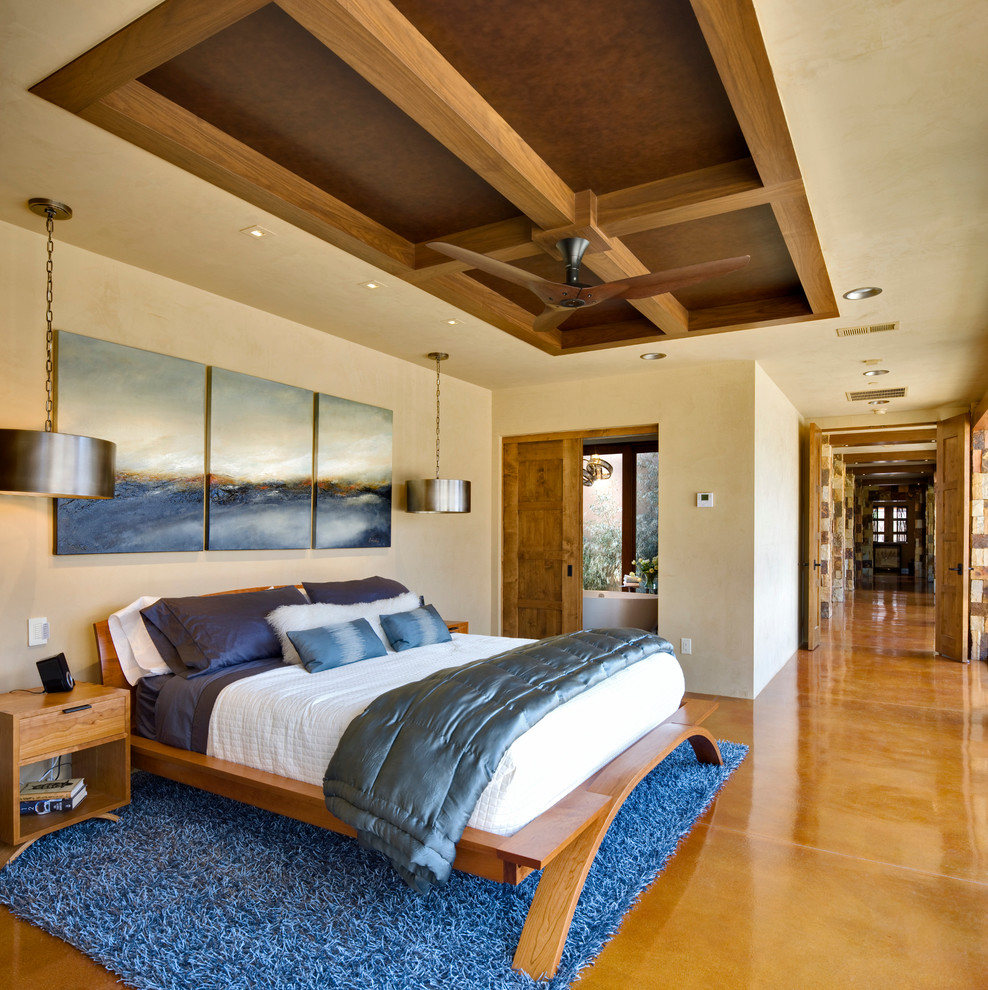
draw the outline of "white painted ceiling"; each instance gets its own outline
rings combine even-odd
[[[909,394],[886,407],[891,419],[976,403],[988,389],[988,7],[982,0],[898,0],[756,0],[756,7],[842,317],[831,320],[668,341],[664,362],[640,362],[641,346],[551,357],[273,217],[27,92],[28,88],[156,4],[139,0],[0,0],[0,219],[42,233],[44,222],[25,207],[29,196],[49,197],[70,204],[75,217],[57,226],[55,238],[427,366],[429,350],[452,354],[443,372],[491,389],[626,373],[660,377],[668,367],[724,360],[756,360],[808,420],[868,413],[867,404],[847,401],[848,391],[905,386]],[[840,338],[837,328],[898,321],[894,332]],[[883,287],[881,296],[854,303],[840,294],[861,284]],[[257,223],[278,235],[258,241],[238,232]],[[863,374],[872,359],[891,372],[870,384]],[[385,287],[370,292],[360,284],[379,275]]]

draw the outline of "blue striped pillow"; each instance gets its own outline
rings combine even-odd
[[[306,670],[310,672],[323,671],[374,657],[388,654],[384,644],[374,631],[366,618],[360,618],[348,622],[305,630],[288,631],[287,636],[295,647]]]
[[[422,646],[451,641],[451,635],[444,621],[434,607],[430,604],[409,611],[380,616],[381,625],[395,651],[402,651]]]

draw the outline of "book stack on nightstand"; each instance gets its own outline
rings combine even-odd
[[[46,814],[57,811],[70,811],[77,807],[88,794],[83,777],[66,780],[38,780],[25,782],[20,789],[20,814]]]
[[[117,820],[110,812],[130,802],[129,691],[78,682],[70,692],[50,693],[13,692],[0,695],[0,869],[41,836],[87,819],[99,817]],[[73,781],[58,783],[70,793],[58,795],[59,808],[52,807],[53,799],[49,797],[47,814],[24,808],[20,775],[23,767],[71,755]],[[33,804],[46,803],[44,797]]]

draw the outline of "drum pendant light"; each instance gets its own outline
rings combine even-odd
[[[65,205],[52,200],[34,198],[27,203],[33,212],[46,217],[47,241],[47,308],[46,312],[47,344],[46,422],[44,432],[19,429],[0,429],[0,494],[11,494],[73,498],[113,498],[116,445],[106,440],[54,432],[53,427],[53,269],[52,264],[54,219],[69,219],[73,212]]]
[[[434,479],[410,480],[406,482],[406,511],[413,513],[464,513],[471,511],[471,482],[466,480],[443,479],[439,478],[440,470],[440,363],[448,358],[448,354],[441,352],[430,352],[428,356],[436,361],[436,475]]]

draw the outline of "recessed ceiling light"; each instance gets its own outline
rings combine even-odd
[[[450,318],[443,321],[448,325],[452,326],[461,325],[461,321],[454,318]]]
[[[884,375],[890,372],[886,369],[872,369],[863,373],[864,376],[870,377],[874,377]]]
[[[889,404],[889,400],[885,399],[877,399],[875,400],[870,400],[868,404],[874,406]]]
[[[869,298],[876,296],[882,292],[882,288],[871,286],[865,286],[852,289],[844,293],[843,298],[851,300],[857,300]]]
[[[666,354],[662,353],[654,352],[648,352],[640,355],[640,359],[649,361],[662,359],[666,357]]]
[[[376,289],[384,287],[384,284],[376,280],[370,280],[359,284],[360,286],[368,289]]]
[[[239,230],[241,233],[258,239],[270,236],[275,236],[273,232],[267,229],[257,225],[256,225]]]

